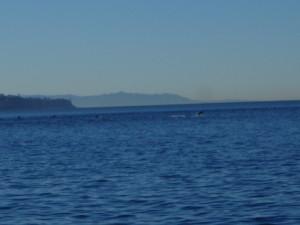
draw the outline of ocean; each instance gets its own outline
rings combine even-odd
[[[270,102],[184,105],[172,106],[104,108],[94,109],[83,109],[74,111],[34,113],[28,112],[0,113],[0,225],[68,225],[72,224],[137,225],[151,224],[158,225],[170,225],[207,224],[211,225],[240,224],[266,224],[295,225],[300,224],[300,102]]]

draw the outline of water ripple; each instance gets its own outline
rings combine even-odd
[[[300,128],[299,111],[294,108],[266,109],[261,108],[242,110],[212,110],[200,118],[194,118],[195,111],[136,113],[107,113],[97,117],[93,114],[86,113],[70,115],[24,117],[21,121],[10,118],[0,120],[0,224],[11,225],[28,225],[111,224],[134,225],[153,224],[157,225],[180,224],[300,224],[300,163]],[[185,115],[175,117],[171,115]]]

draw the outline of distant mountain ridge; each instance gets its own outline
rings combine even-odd
[[[188,98],[179,95],[166,93],[162,94],[146,94],[136,93],[118,92],[116,93],[97,95],[86,96],[68,95],[60,95],[50,96],[36,95],[33,97],[40,97],[57,98],[70,100],[75,107],[105,107],[126,106],[137,106],[158,105],[181,104],[187,104],[195,102]]]

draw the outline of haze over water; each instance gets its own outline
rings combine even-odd
[[[278,103],[229,104],[99,109],[57,114],[53,117],[53,113],[43,114],[28,114],[18,118],[11,115],[1,115],[0,126],[0,223],[7,225],[30,225],[107,224],[156,224],[280,224],[292,225],[300,223],[300,165],[300,102],[295,102]],[[204,115],[196,116],[198,111],[204,111]]]
[[[300,41],[299,35],[300,19],[300,0],[273,0],[269,1],[253,0],[202,1],[194,0],[183,1],[179,0],[129,0],[97,1],[59,0],[43,1],[29,0],[3,1],[0,8],[0,26],[1,30],[0,43],[0,72],[1,76],[0,93],[28,95],[58,95],[62,94],[93,95],[123,91],[131,93],[175,93],[198,101],[243,100],[300,100],[299,77]]]

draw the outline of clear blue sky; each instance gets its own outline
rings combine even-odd
[[[121,91],[149,93],[170,92],[201,100],[244,99],[253,100],[300,99],[300,0],[150,0],[51,0],[47,1],[33,0],[3,0],[0,4],[0,92],[7,94],[65,94],[69,93],[83,95],[97,94]]]

